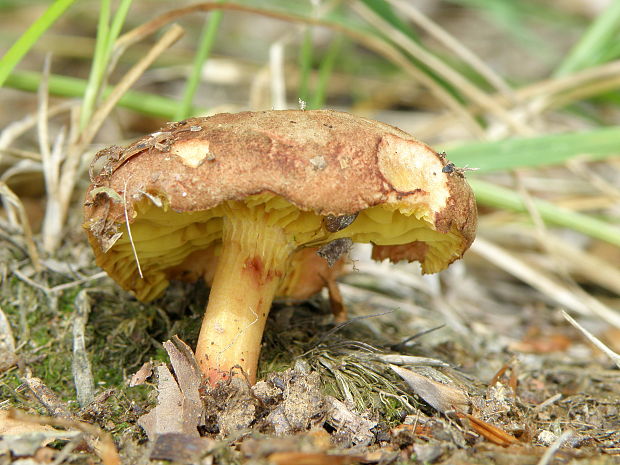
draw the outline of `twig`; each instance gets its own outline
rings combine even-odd
[[[328,340],[336,333],[345,327],[355,322],[371,318],[379,317],[394,313],[394,310],[390,310],[386,311],[369,315],[365,315],[351,318],[348,320],[340,323],[336,325],[331,329],[322,335],[315,345],[316,346]]]
[[[49,288],[38,283],[30,278],[24,274],[18,269],[15,269],[11,271],[17,278],[23,281],[32,287],[36,288],[40,290],[49,297],[51,293]]]
[[[86,350],[85,337],[85,330],[90,310],[90,304],[88,294],[88,290],[82,289],[78,294],[75,300],[73,324],[73,347],[72,370],[78,401],[82,409],[94,400],[94,381],[89,358]]]
[[[100,279],[108,276],[106,272],[102,271],[90,276],[76,280],[71,282],[58,285],[48,289],[52,293],[58,293],[71,288],[78,286],[87,282]]]
[[[563,397],[562,393],[557,393],[536,406],[533,410],[537,412],[544,410],[547,407],[553,404],[559,400]]]
[[[405,349],[410,342],[421,337],[438,330],[443,328],[447,325],[441,324],[434,327],[418,332],[417,333],[407,337],[397,344],[391,347],[393,350],[398,351]]]
[[[565,319],[578,330],[593,344],[600,350],[604,353],[615,363],[618,368],[620,368],[620,355],[616,353],[605,345],[605,344],[593,335],[588,331],[569,315],[566,311],[562,310],[561,312]]]
[[[68,409],[66,404],[49,388],[38,378],[27,375],[22,378],[22,379],[34,396],[45,409],[55,418],[69,419],[73,416]]]
[[[8,148],[12,142],[20,137],[29,130],[36,126],[38,119],[38,114],[31,114],[19,120],[14,121],[7,125],[0,133],[0,163],[2,160],[2,155]],[[75,101],[65,101],[48,109],[48,119],[68,110],[69,109],[76,106]]]

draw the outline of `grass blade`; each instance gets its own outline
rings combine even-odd
[[[110,61],[112,54],[114,44],[119,35],[126,18],[132,0],[122,0],[119,5],[110,25],[110,4],[109,0],[103,0],[101,3],[95,52],[87,87],[84,95],[84,99],[80,116],[80,129],[84,130],[91,118],[98,100],[101,96],[102,87],[104,86],[107,75],[110,71]]]
[[[413,40],[418,41],[418,37],[412,28],[396,14],[390,4],[383,0],[359,0],[396,29],[405,34]]]
[[[340,35],[333,38],[325,55],[319,69],[319,75],[317,84],[313,94],[311,103],[309,106],[310,109],[321,109],[325,101],[327,88],[329,81],[336,59],[340,52],[343,39]]]
[[[300,71],[300,77],[298,87],[298,97],[300,101],[307,102],[309,93],[309,83],[312,65],[313,45],[313,38],[312,27],[307,26],[304,33],[300,49],[298,62]]]
[[[620,247],[620,228],[588,215],[578,213],[556,206],[549,202],[538,200],[533,200],[534,206],[545,221],[551,224],[569,228],[594,238],[602,240],[614,245]],[[478,179],[470,179],[469,183],[474,190],[478,203],[484,205],[513,211],[527,213],[527,208],[525,202],[516,192]]]
[[[609,48],[617,44],[618,29],[620,25],[620,2],[616,1],[612,1],[607,8],[601,12],[596,20],[590,26],[570,52],[565,59],[555,71],[556,76],[564,75],[601,63],[602,60],[609,59],[607,55]]]
[[[118,103],[119,106],[147,115],[170,120],[174,119],[178,101],[155,94],[130,90],[125,93]],[[63,97],[76,98],[82,98],[87,88],[87,81],[77,78],[59,75],[50,75],[48,83],[50,95]],[[41,80],[41,73],[26,71],[16,71],[7,78],[6,87],[32,92],[36,92]],[[207,108],[191,107],[191,114],[203,114],[208,112]],[[103,99],[114,89],[108,85],[102,92]]]
[[[0,60],[0,88],[4,83],[15,67],[23,57],[38,40],[44,32],[46,32],[51,26],[76,0],[57,0],[46,10],[44,14],[33,23],[24,34],[22,34],[19,38]]]
[[[100,4],[99,17],[97,32],[97,37],[93,59],[87,86],[85,91],[80,114],[80,131],[85,128],[94,110],[104,76],[107,60],[107,47],[109,31],[110,5],[110,0],[102,0]]]
[[[578,155],[587,155],[591,160],[602,159],[620,155],[620,128],[615,127],[593,129],[588,131],[546,135],[528,138],[517,138],[491,142],[468,142],[453,148],[446,147],[448,158],[458,166],[467,165],[478,169],[482,173],[528,167],[538,167],[561,164]]]
[[[223,10],[216,10],[211,12],[203,29],[199,47],[196,53],[193,66],[192,71],[187,81],[182,101],[175,114],[174,120],[182,120],[192,115],[192,103],[199,84],[203,66],[211,52],[223,14]]]

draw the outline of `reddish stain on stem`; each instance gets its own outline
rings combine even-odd
[[[244,265],[244,271],[251,274],[253,278],[254,282],[261,286],[264,285],[275,278],[279,278],[282,276],[282,272],[278,270],[271,270],[273,269],[266,270],[262,259],[258,256],[254,256],[245,260]]]

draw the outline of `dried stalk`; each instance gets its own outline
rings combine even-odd
[[[162,53],[181,37],[183,30],[180,26],[174,25],[157,42],[142,59],[131,68],[93,115],[89,123],[83,132],[70,137],[70,142],[66,151],[66,155],[58,164],[62,164],[62,173],[60,174],[58,190],[48,196],[53,199],[53,206],[46,213],[43,228],[43,237],[44,249],[49,252],[53,252],[58,246],[62,237],[62,229],[66,219],[71,200],[78,177],[81,162],[87,147],[89,146],[105,120],[124,94],[128,90]],[[77,128],[78,126],[72,123],[72,128]]]

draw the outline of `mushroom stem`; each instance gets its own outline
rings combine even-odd
[[[251,383],[255,381],[263,331],[272,302],[281,280],[285,274],[290,255],[294,248],[281,227],[268,224],[265,212],[242,208],[236,209],[230,208],[229,213],[223,219],[223,231],[221,252],[213,280],[211,290],[196,349],[196,357],[205,376],[212,385],[218,381],[229,377],[232,369],[238,366],[247,375]]]

